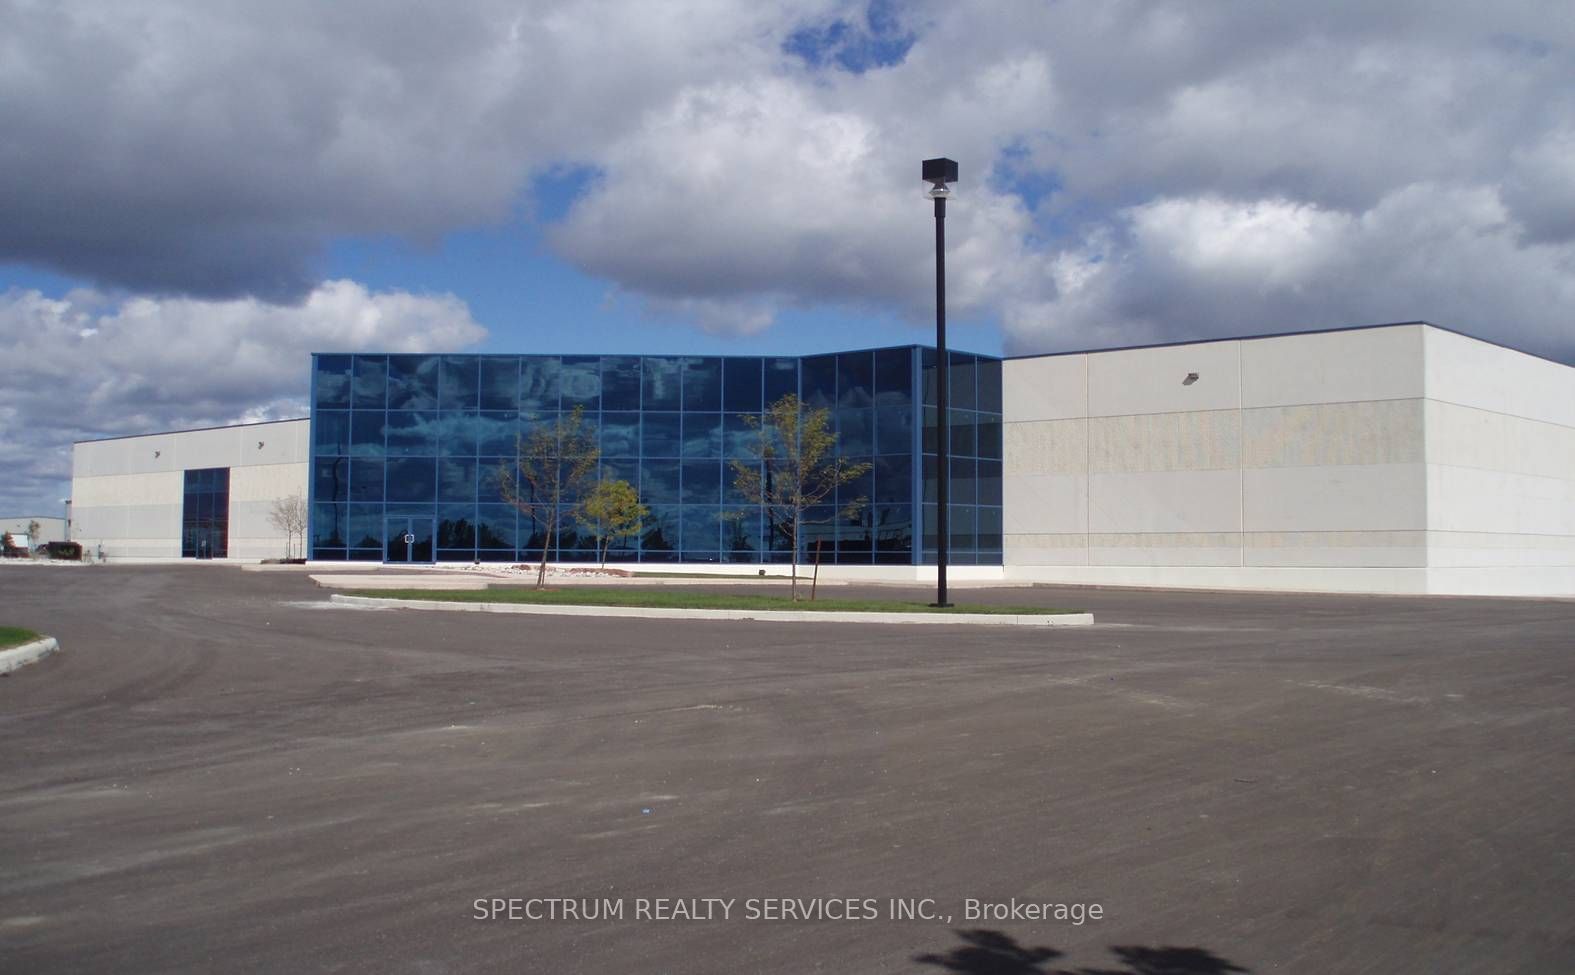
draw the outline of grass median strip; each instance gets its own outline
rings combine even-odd
[[[576,587],[572,589],[497,588],[485,590],[354,590],[347,594],[377,598],[444,601],[454,602],[633,607],[671,609],[769,610],[788,611],[921,613],[1013,615],[1055,615],[1083,612],[1072,609],[1011,605],[958,604],[942,610],[919,602],[865,599],[825,599],[792,601],[787,595],[698,593],[694,592]]]
[[[30,643],[41,639],[40,635],[33,631],[17,627],[0,626],[0,650],[6,649]]]

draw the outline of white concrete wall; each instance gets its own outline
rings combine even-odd
[[[1443,331],[1429,329],[1425,338],[1426,413],[1427,543],[1432,592],[1575,595],[1575,369]]]
[[[100,546],[109,559],[179,559],[185,469],[230,467],[229,559],[281,558],[285,553],[285,537],[268,523],[267,514],[273,500],[298,493],[306,497],[309,450],[309,421],[302,419],[76,443],[73,452],[73,539],[82,542],[89,553],[96,554]]]
[[[9,532],[16,536],[26,535],[30,523],[37,521],[39,528],[38,536],[30,538],[29,543],[32,548],[46,542],[65,540],[65,519],[59,516],[51,517],[39,515],[21,516],[0,518],[0,533]]]
[[[1322,587],[1391,589],[1418,586],[1425,559],[1425,479],[1423,465],[1421,325],[1399,328],[1207,343],[1011,360],[1004,366],[1006,558],[1009,574],[1019,577],[1138,584]]]
[[[1405,592],[1575,593],[1568,573],[1575,534],[1575,370],[1419,324],[1010,360],[1004,367],[1006,566],[1011,578],[1114,584]]]

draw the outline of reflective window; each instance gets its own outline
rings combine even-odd
[[[576,406],[582,406],[588,410],[593,411],[600,409],[601,380],[600,375],[600,360],[596,357],[581,356],[567,357],[562,358],[561,379],[562,410],[567,411]]]
[[[442,359],[441,370],[439,408],[446,410],[476,410],[479,405],[479,359],[474,356],[447,356]]]
[[[681,360],[662,358],[648,357],[643,360],[643,380],[642,402],[644,410],[677,411],[681,405]]]
[[[874,400],[874,355],[871,351],[838,354],[837,359],[837,403],[844,408],[861,408],[873,406]]]
[[[874,354],[875,397],[877,405],[912,409],[912,386],[913,352],[911,348],[877,350]]]
[[[676,413],[647,413],[642,417],[643,429],[642,441],[644,446],[643,453],[645,457],[677,457],[681,455],[682,434],[681,415]]]
[[[557,357],[541,356],[530,356],[521,358],[519,384],[520,396],[518,406],[523,411],[556,411],[559,406],[559,381],[560,361]]]
[[[762,360],[755,358],[735,358],[723,359],[723,409],[730,412],[759,412],[762,408]]]
[[[787,394],[798,395],[800,366],[798,358],[776,358],[764,360],[764,387],[763,408],[768,408]]]
[[[683,440],[682,453],[685,458],[718,458],[722,456],[723,425],[721,415],[714,413],[684,413],[682,423]]]
[[[430,456],[437,454],[438,429],[437,414],[402,411],[390,411],[387,415],[386,430],[386,452],[388,456]]]
[[[602,358],[602,410],[639,410],[641,402],[641,368],[640,359],[636,357],[609,357]]]
[[[641,416],[638,412],[611,412],[602,414],[601,435],[601,451],[603,456],[616,458],[639,457],[641,450],[640,423]]]
[[[440,358],[435,356],[391,355],[388,359],[388,395],[387,408],[391,410],[430,410],[437,407]]]
[[[682,487],[680,500],[685,504],[716,504],[721,502],[722,478],[722,466],[715,461],[687,461],[682,464]]]
[[[345,457],[315,459],[313,467],[314,471],[313,496],[317,502],[343,502],[348,500],[349,486],[349,458]]]
[[[320,455],[344,455],[350,452],[350,413],[341,411],[324,410],[314,412],[312,417],[313,453]]]
[[[721,407],[721,360],[717,358],[689,358],[684,361],[682,384],[682,408],[686,411],[719,411]]]
[[[386,407],[387,359],[383,356],[356,355],[354,362],[353,392],[351,406],[357,409],[382,409]]]
[[[348,409],[351,404],[351,355],[319,355],[314,358],[315,407],[319,409]]]
[[[802,360],[801,373],[801,397],[808,408],[833,408],[836,404],[836,367],[837,357],[833,355],[807,357]]]
[[[184,471],[182,525],[182,557],[199,559],[227,557],[230,469],[226,468],[193,469]]]
[[[520,361],[517,357],[481,357],[479,406],[483,410],[498,410],[513,411],[519,406],[519,391]]]

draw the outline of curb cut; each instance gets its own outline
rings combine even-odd
[[[1033,626],[1084,626],[1094,624],[1092,613],[1064,614],[1016,614],[841,612],[717,609],[694,609],[495,603],[467,603],[430,600],[411,600],[343,595],[335,593],[330,596],[330,603],[348,606],[490,613],[659,619],[681,619],[783,622]]]
[[[0,652],[0,675],[6,674],[40,660],[59,649],[58,641],[52,637],[45,638],[5,650]]]

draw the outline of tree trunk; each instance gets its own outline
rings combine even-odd
[[[547,525],[543,551],[538,571],[537,588],[540,589],[544,588],[545,573],[555,527],[550,519]]]
[[[797,591],[797,549],[800,538],[800,523],[796,512],[793,523],[794,527],[792,541],[792,549],[790,570],[791,574],[791,599],[795,604],[798,600]]]

